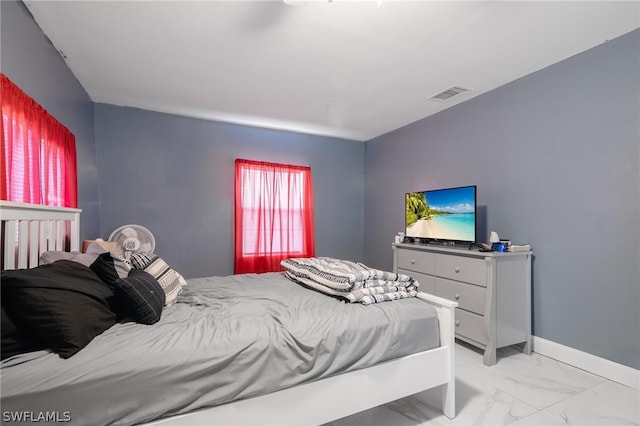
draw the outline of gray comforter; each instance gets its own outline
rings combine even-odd
[[[284,277],[282,273],[191,279],[175,305],[166,307],[159,322],[150,326],[131,323],[117,324],[96,338],[75,356],[65,360],[45,350],[21,355],[3,361],[0,370],[2,413],[30,412],[34,419],[41,413],[58,413],[60,419],[70,418],[70,424],[100,425],[107,424],[133,424],[267,393],[324,377],[373,365],[379,362],[438,346],[437,320],[435,310],[418,298],[371,305],[350,304],[299,286]]]

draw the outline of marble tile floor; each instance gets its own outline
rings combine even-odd
[[[497,365],[490,367],[483,366],[481,352],[477,349],[459,342],[456,346],[456,391],[457,417],[451,421],[439,411],[439,391],[431,390],[399,400],[329,423],[323,426],[375,426],[484,425],[542,426],[569,425],[589,426],[640,425],[640,391],[619,384],[536,353],[525,355],[515,348],[504,348],[499,351]]]

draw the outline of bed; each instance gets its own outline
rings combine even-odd
[[[190,279],[174,305],[166,306],[159,321],[151,326],[121,321],[103,332],[67,360],[45,349],[5,358],[0,369],[3,420],[27,412],[29,416],[48,415],[71,424],[228,425],[300,425],[323,424],[430,388],[441,387],[443,413],[450,418],[455,417],[454,346],[454,315],[456,303],[420,292],[416,298],[372,305],[348,304],[294,284],[280,273]],[[78,251],[80,210],[51,208],[0,201],[3,242],[3,269],[36,268],[41,253],[52,249]]]

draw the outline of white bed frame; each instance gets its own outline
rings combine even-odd
[[[0,201],[0,213],[2,237],[1,257],[3,261],[3,269],[20,269],[36,267],[41,253],[51,250],[66,251],[78,251],[80,242],[79,231],[81,209],[45,206],[5,201]]]
[[[442,393],[442,412],[449,418],[455,418],[455,397],[454,320],[457,303],[425,293],[419,293],[418,298],[436,307],[440,328],[440,347],[378,364],[368,368],[349,372],[261,396],[225,404],[155,421],[147,425],[179,425],[190,426],[196,424],[219,425],[319,425],[429,389],[440,386]],[[2,247],[5,269],[35,267],[42,252],[49,250],[65,250],[64,242],[68,240],[70,251],[77,251],[80,243],[79,231],[80,209],[39,206],[5,201],[0,201],[0,215],[3,239]]]

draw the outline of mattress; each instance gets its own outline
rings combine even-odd
[[[175,305],[166,307],[159,322],[153,325],[119,323],[98,336],[80,352],[66,360],[44,350],[16,356],[3,361],[0,369],[1,399],[4,422],[9,414],[41,424],[44,415],[75,425],[130,425],[268,393],[325,377],[370,366],[386,360],[437,347],[439,343],[437,316],[434,308],[417,298],[368,305],[350,304],[303,287],[288,280],[281,272],[191,279]]]

